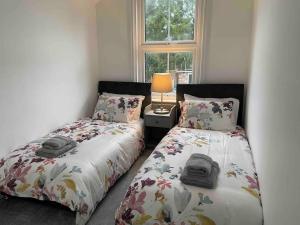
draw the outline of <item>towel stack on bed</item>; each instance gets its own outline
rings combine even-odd
[[[42,144],[42,148],[36,151],[36,155],[43,157],[50,158],[54,158],[59,156],[76,147],[76,142],[71,139],[67,137],[60,136],[56,136],[54,137],[49,139]]]
[[[209,156],[202,154],[195,153],[197,154],[192,154],[188,161],[187,160],[186,165],[180,178],[181,181],[186,184],[190,185],[194,185],[200,187],[210,188],[214,188],[216,185],[219,172],[220,171],[218,163],[212,160]]]

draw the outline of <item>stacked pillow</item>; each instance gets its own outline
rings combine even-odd
[[[108,93],[104,93],[100,95],[94,112],[93,119],[106,121],[113,122],[121,122],[125,123],[134,122],[139,120],[143,101],[145,97],[144,96],[122,95]]]
[[[179,121],[179,126],[189,128],[209,130],[228,131],[235,129],[237,122],[239,106],[239,100],[232,98],[225,98],[221,99],[213,98],[200,98],[188,95],[185,95],[185,102],[180,102],[181,114]]]

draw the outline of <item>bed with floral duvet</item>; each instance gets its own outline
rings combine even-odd
[[[132,182],[120,206],[116,212],[116,225],[123,225],[241,225],[262,225],[263,221],[262,216],[259,188],[251,151],[243,129],[239,127],[230,132],[213,131],[185,128],[181,128],[177,126],[172,129],[156,148],[140,169],[138,173]],[[218,186],[214,189],[207,189],[183,184],[179,179],[181,173],[187,160],[194,153],[202,153],[210,156],[219,163],[220,169],[220,173],[218,179]]]
[[[5,157],[0,160],[0,192],[13,196],[34,198],[40,200],[47,200],[57,202],[67,207],[76,212],[76,224],[85,224],[88,220],[99,202],[101,201],[111,186],[115,183],[118,178],[128,170],[139,155],[143,147],[143,124],[142,120],[134,123],[122,123],[106,122],[99,120],[94,120],[87,118],[67,125],[52,132],[47,136],[12,151]],[[36,156],[35,151],[39,149],[46,138],[50,137],[60,135],[69,137],[77,142],[77,147],[61,156],[57,158],[44,158]]]

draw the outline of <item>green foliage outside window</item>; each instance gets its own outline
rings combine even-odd
[[[145,0],[145,42],[154,41],[171,41],[194,40],[195,9],[196,0]]]
[[[196,0],[145,0],[145,39],[146,43],[156,41],[190,41],[194,40],[194,30],[195,18]],[[145,71],[146,81],[151,81],[153,73],[172,71],[192,71],[192,52],[159,53],[147,52],[145,55]]]

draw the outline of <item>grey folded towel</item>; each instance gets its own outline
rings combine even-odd
[[[189,175],[199,176],[206,177],[210,175],[212,170],[213,165],[214,166],[218,168],[219,168],[218,163],[213,161],[209,156],[203,154],[195,153],[194,155],[193,153],[186,163],[185,169],[186,168]]]
[[[57,150],[61,149],[72,142],[73,140],[70,138],[62,136],[56,136],[51,138],[50,138],[42,144],[42,147],[46,149]]]
[[[36,155],[41,157],[50,158],[55,158],[59,156],[76,147],[77,143],[74,141],[71,142],[60,149],[56,150],[49,149],[45,148],[42,147],[42,148],[36,151]]]
[[[190,185],[207,188],[211,189],[216,187],[217,183],[217,179],[219,172],[219,167],[214,166],[211,168],[211,172],[209,176],[205,177],[197,176],[193,176],[189,174],[188,173],[187,169],[185,168],[182,173],[180,179],[182,182],[188,185]]]

